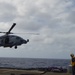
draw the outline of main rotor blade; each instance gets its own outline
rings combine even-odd
[[[13,29],[16,24],[17,23],[13,23],[13,25],[12,26],[6,34],[9,34],[12,29]]]
[[[1,33],[7,33],[5,32],[0,32]]]
[[[38,33],[29,33],[31,32],[27,33],[29,32],[23,33],[14,33],[10,32],[10,34],[26,34],[37,35],[41,35]]]

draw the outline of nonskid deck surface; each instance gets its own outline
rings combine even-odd
[[[39,75],[44,73],[44,71],[32,70],[23,70],[11,69],[0,69],[0,75]]]
[[[69,73],[63,73],[51,72],[47,71],[49,72],[35,70],[23,70],[11,69],[0,69],[0,75],[72,75]]]

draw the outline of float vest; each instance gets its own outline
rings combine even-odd
[[[71,61],[71,65],[74,66],[75,66],[75,57],[73,57]]]

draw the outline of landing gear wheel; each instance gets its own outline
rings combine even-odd
[[[15,46],[15,49],[17,49],[17,46]]]
[[[12,46],[9,47],[12,48]]]

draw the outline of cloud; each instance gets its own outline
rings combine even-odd
[[[9,0],[7,1],[3,0],[1,1],[0,2],[0,27],[1,31],[3,28],[3,31],[6,30],[11,27],[12,23],[15,22],[17,23],[16,27],[14,28],[14,32],[36,32],[37,34],[37,32],[41,35],[28,35],[24,34],[19,36],[21,36],[25,38],[26,38],[26,37],[30,39],[30,41],[28,45],[25,46],[27,47],[22,46],[24,50],[25,47],[28,51],[33,51],[34,48],[35,50],[34,58],[35,56],[35,55],[39,50],[41,53],[38,53],[41,55],[36,57],[44,57],[47,55],[47,57],[52,57],[52,56],[54,57],[52,54],[53,52],[55,55],[55,57],[60,53],[60,54],[64,54],[66,52],[68,55],[70,52],[70,50],[75,49],[74,45],[75,45],[74,41],[75,35],[74,37],[75,31],[75,24],[74,26],[75,20],[75,13],[74,15],[75,9],[74,10],[75,6],[74,0],[46,0],[48,1],[44,0],[15,0],[11,1],[13,0]],[[45,54],[41,56],[42,53]],[[59,57],[65,57],[63,56],[59,55],[61,56]],[[46,54],[44,53],[48,53],[48,55]]]
[[[0,22],[9,22],[13,21],[13,20],[16,16],[15,11],[16,13],[16,8],[12,5],[8,3],[4,2],[0,2]]]

